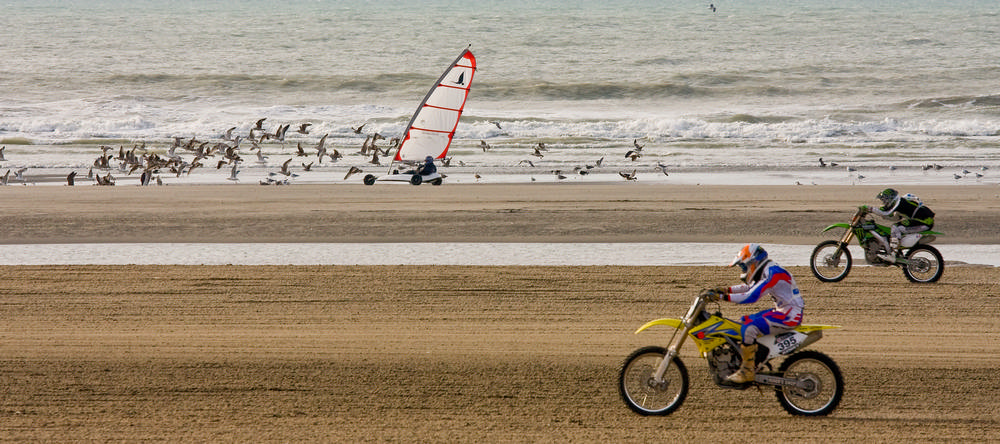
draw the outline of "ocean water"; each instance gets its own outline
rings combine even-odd
[[[891,183],[992,184],[1000,182],[1000,27],[1000,4],[994,1],[716,1],[710,2],[651,0],[556,2],[466,0],[355,1],[85,0],[73,1],[0,1],[0,145],[6,146],[0,172],[28,168],[14,184],[60,183],[69,170],[84,176],[102,153],[100,146],[165,155],[176,138],[222,143],[227,128],[244,137],[260,118],[266,131],[290,123],[285,143],[262,143],[263,161],[244,144],[238,182],[253,183],[272,177],[294,182],[359,182],[361,175],[343,178],[352,165],[375,173],[386,170],[358,152],[367,135],[399,136],[432,82],[468,44],[476,56],[479,69],[445,171],[451,182],[623,180],[618,173],[636,171],[638,181],[717,183]],[[207,165],[191,174],[160,173],[164,183],[227,182],[230,168]],[[337,163],[295,156],[297,144],[312,152],[324,134],[327,146],[345,154]],[[138,172],[129,175],[113,162],[110,171],[121,184],[137,183]],[[638,160],[624,157],[635,143],[644,147]],[[289,158],[294,176],[274,175]],[[294,132],[302,122],[311,124],[309,135]],[[539,141],[549,149],[534,156]],[[190,162],[192,153],[176,152]]]

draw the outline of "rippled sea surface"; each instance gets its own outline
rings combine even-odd
[[[470,43],[479,67],[451,155],[460,181],[472,181],[473,174],[516,175],[518,180],[554,180],[553,170],[569,171],[573,180],[589,180],[574,169],[590,166],[610,180],[621,180],[617,173],[637,171],[641,181],[713,172],[717,181],[775,183],[1000,183],[1000,68],[995,61],[1000,45],[1000,3],[983,1],[714,1],[714,13],[707,2],[669,1],[575,2],[573,6],[516,0],[510,2],[419,0],[403,2],[311,1],[225,1],[84,0],[71,3],[46,1],[8,1],[0,18],[0,87],[0,145],[7,146],[0,172],[25,168],[24,183],[88,171],[107,145],[115,156],[120,149],[166,155],[175,140],[222,143],[227,129],[245,137],[261,118],[264,132],[292,125],[285,142],[263,141],[260,161],[249,144],[243,146],[242,182],[257,183],[293,157],[294,181],[341,182],[350,165],[378,171],[369,155],[356,154],[368,135],[398,136],[434,79]],[[230,171],[219,171],[211,161],[191,176],[159,172],[167,183],[226,181]],[[313,149],[325,134],[327,145],[345,155],[335,163],[316,161]],[[96,172],[129,177],[114,161],[109,169]],[[639,158],[624,157],[636,145],[644,147]],[[194,154],[182,149],[173,153],[191,163]],[[314,156],[296,157],[298,144]],[[819,160],[838,163],[820,171]],[[294,131],[308,122],[309,135]],[[539,141],[548,149],[535,156]]]

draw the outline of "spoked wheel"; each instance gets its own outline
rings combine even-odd
[[[922,283],[932,283],[938,281],[943,274],[944,266],[944,262],[940,252],[933,247],[928,245],[919,245],[907,251],[906,258],[907,262],[903,267],[903,271],[905,275],[911,282]]]
[[[829,240],[820,243],[813,250],[810,260],[810,267],[815,277],[823,282],[837,282],[843,280],[848,274],[852,265],[852,258],[846,245],[842,245],[840,241],[833,240]]]
[[[795,387],[780,387],[776,389],[776,395],[779,402],[789,414],[801,416],[826,416],[836,409],[843,395],[843,379],[840,369],[833,360],[824,354],[816,351],[803,351],[788,357],[779,368],[779,372],[786,378],[792,378],[804,383],[805,388]]]
[[[649,346],[634,351],[622,364],[619,377],[619,391],[623,400],[630,409],[641,415],[668,415],[680,407],[687,395],[689,382],[687,370],[682,361],[676,357],[671,360],[660,383],[655,380],[654,375],[664,358],[666,351],[663,347]]]

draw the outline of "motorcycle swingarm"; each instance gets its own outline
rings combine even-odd
[[[810,381],[782,377],[773,375],[757,373],[754,382],[764,385],[779,387],[793,387],[804,390],[809,390],[813,387],[807,386]]]

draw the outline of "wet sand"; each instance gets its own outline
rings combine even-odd
[[[631,183],[600,183],[596,184],[556,184],[411,186],[402,184],[352,185],[298,185],[281,187],[250,185],[218,185],[150,187],[40,186],[2,187],[0,194],[5,210],[5,229],[0,231],[0,243],[149,242],[668,242],[745,242],[811,244],[831,236],[820,232],[829,224],[848,221],[859,204],[872,204],[881,186],[758,186],[754,187],[675,185]],[[944,233],[938,243],[1000,243],[1000,186],[917,186],[900,191],[918,194],[937,214],[935,229]]]

